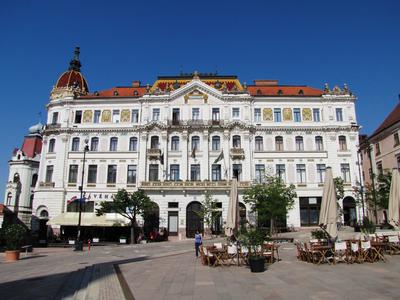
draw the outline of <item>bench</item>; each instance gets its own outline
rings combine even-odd
[[[32,251],[32,247],[34,246],[31,245],[24,245],[26,246],[22,246],[21,249],[24,250],[25,250],[25,254],[27,255],[27,253]]]

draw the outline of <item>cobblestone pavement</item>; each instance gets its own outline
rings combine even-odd
[[[298,299],[399,299],[400,291],[399,279],[400,263],[400,256],[388,257],[388,263],[369,263],[349,265],[344,264],[336,265],[315,265],[295,260],[296,250],[293,244],[283,244],[280,251],[281,261],[274,263],[263,273],[251,273],[247,267],[227,266],[214,268],[202,265],[200,261],[191,253],[157,259],[126,264],[119,266],[136,300],[155,299]]]

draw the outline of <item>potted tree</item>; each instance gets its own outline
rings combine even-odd
[[[20,255],[20,248],[25,237],[26,232],[26,228],[23,226],[19,224],[13,224],[9,226],[4,230],[4,235],[6,243],[5,259],[10,262],[18,260]]]
[[[251,272],[261,272],[265,271],[265,258],[259,254],[259,250],[262,246],[265,239],[265,233],[261,229],[257,228],[251,228],[242,232],[239,237],[240,242],[243,246],[247,247],[249,251],[248,256],[249,254],[248,261],[250,266]]]

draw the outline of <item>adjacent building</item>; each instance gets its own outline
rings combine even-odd
[[[80,71],[79,48],[77,48],[68,70],[60,76],[51,92],[50,100],[47,106],[48,116],[43,135],[43,146],[33,204],[33,213],[36,217],[47,216],[53,232],[67,235],[72,233],[77,223],[77,204],[68,200],[78,197],[83,174],[83,191],[87,198],[81,222],[92,234],[110,236],[117,225],[125,222],[115,214],[96,217],[94,211],[100,201],[109,200],[121,188],[131,191],[141,188],[145,190],[157,207],[154,211],[154,227],[166,227],[171,235],[192,236],[195,230],[201,229],[202,223],[197,213],[207,190],[217,200],[221,217],[212,226],[216,233],[222,229],[227,213],[231,179],[235,176],[239,179],[240,217],[254,222],[248,208],[242,200],[242,190],[255,182],[262,181],[265,175],[278,175],[287,183],[295,183],[297,195],[294,208],[288,212],[286,226],[298,227],[317,225],[326,166],[332,166],[334,176],[341,176],[345,183],[345,198],[339,201],[345,211],[343,222],[361,218],[361,210],[355,204],[351,188],[358,181],[357,152],[359,127],[357,123],[355,108],[356,99],[347,86],[319,89],[301,85],[280,85],[277,80],[257,80],[251,85],[241,82],[237,76],[195,73],[172,76],[159,76],[153,84],[141,85],[139,81],[133,81],[131,86],[117,87],[100,91],[89,92],[88,83]],[[84,173],[82,171],[85,145],[90,149],[86,154]]]

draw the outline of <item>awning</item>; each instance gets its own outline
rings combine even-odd
[[[125,226],[125,224],[117,221],[111,220],[107,220],[105,215],[101,216],[97,216],[93,213],[81,213],[81,226],[95,226],[102,227],[121,226]],[[49,220],[47,224],[50,225],[77,226],[78,222],[78,213],[63,213]]]

